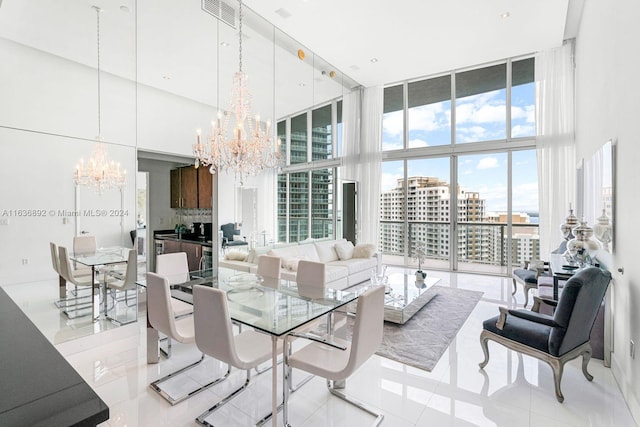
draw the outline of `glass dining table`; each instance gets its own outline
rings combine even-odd
[[[277,394],[277,378],[278,340],[294,330],[357,299],[370,286],[363,286],[354,290],[343,290],[327,289],[319,291],[300,291],[296,283],[287,280],[263,278],[255,274],[238,272],[234,270],[222,268],[216,270],[203,270],[190,272],[190,281],[172,286],[171,293],[172,297],[187,303],[193,303],[192,288],[196,285],[212,286],[225,291],[227,295],[228,305],[231,319],[236,322],[253,328],[272,337],[272,426],[277,424],[278,399]],[[158,331],[151,326],[147,318],[147,363],[159,363],[158,344]],[[138,285],[146,286],[145,280],[139,280]]]
[[[127,263],[128,259],[128,254],[129,248],[119,247],[112,247],[110,248],[98,248],[95,252],[85,253],[74,253],[69,256],[69,259],[74,262],[90,267],[92,276],[95,280],[98,267],[111,266],[113,265]],[[99,310],[96,310],[96,304],[92,300],[92,314],[94,321],[99,317]],[[106,283],[103,288],[103,298],[106,298]],[[65,285],[65,295],[66,293],[66,282]],[[95,297],[95,296],[92,290],[92,296]],[[62,295],[62,288],[60,292]]]

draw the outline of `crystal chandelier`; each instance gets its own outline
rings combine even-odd
[[[217,172],[232,171],[240,178],[241,186],[247,176],[260,174],[263,170],[279,167],[280,161],[280,139],[275,140],[271,134],[271,124],[269,120],[263,125],[258,114],[252,117],[251,104],[251,95],[248,90],[247,82],[248,77],[242,70],[242,0],[239,0],[239,71],[234,74],[233,85],[229,107],[228,111],[218,111],[217,120],[211,122],[211,132],[205,142],[201,142],[201,131],[197,130],[197,143],[192,146],[195,158],[195,167],[204,166],[209,166],[209,172],[213,174]]]
[[[78,186],[83,186],[92,187],[96,192],[100,193],[104,190],[115,188],[122,189],[126,181],[126,170],[121,170],[119,162],[109,161],[106,151],[106,147],[102,141],[101,130],[101,90],[100,45],[100,14],[103,10],[95,5],[91,7],[96,10],[97,24],[97,72],[98,80],[97,89],[98,133],[97,140],[92,157],[85,163],[83,159],[77,164],[74,173],[74,183]]]

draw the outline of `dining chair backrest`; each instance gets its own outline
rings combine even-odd
[[[345,379],[349,376],[373,355],[378,349],[382,341],[383,335],[384,313],[384,300],[385,290],[384,286],[377,286],[367,291],[358,298],[355,320],[348,363],[342,373]]]
[[[89,235],[81,235],[79,236],[74,236],[73,241],[73,250],[74,254],[83,254],[94,253],[97,249],[97,245],[95,236]]]
[[[60,262],[58,250],[56,243],[50,242],[50,252],[51,256],[52,266],[55,272],[59,275],[61,275],[60,270]]]
[[[325,278],[325,264],[320,262],[300,260],[297,267],[296,280],[299,289],[323,289],[326,287]]]
[[[126,270],[125,271],[125,275],[123,279],[123,283],[116,287],[122,289],[131,289],[136,287],[137,271],[137,251],[134,249],[130,249],[128,254]]]
[[[83,283],[78,281],[74,275],[69,256],[67,248],[59,245],[58,249],[59,257],[59,261],[60,275],[67,281],[75,285],[79,285],[81,286],[88,285],[88,283]]]
[[[228,308],[226,292],[218,289],[206,286],[196,285],[193,289],[194,315],[196,344],[200,351],[216,359],[240,369],[245,369],[243,362],[237,355],[230,314]]]
[[[266,278],[281,279],[281,258],[276,256],[265,255],[260,255],[258,260],[257,274]]]
[[[157,255],[156,260],[156,273],[165,277],[168,279],[170,285],[180,284],[189,281],[189,269],[187,255],[185,252],[175,252],[177,253],[172,253]]]
[[[179,340],[180,336],[175,325],[175,319],[171,303],[170,286],[167,278],[156,273],[148,272],[146,276],[147,308],[149,322],[153,328],[166,335],[174,339]]]

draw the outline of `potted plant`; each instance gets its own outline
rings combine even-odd
[[[418,262],[418,269],[415,274],[416,278],[416,281],[421,282],[425,279],[427,274],[421,270],[421,265],[423,261],[427,255],[426,247],[424,242],[418,242],[416,246],[415,253],[415,257]]]

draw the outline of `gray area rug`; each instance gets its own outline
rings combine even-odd
[[[482,296],[482,292],[438,286],[434,286],[428,291],[435,293],[434,298],[403,325],[385,322],[383,341],[376,354],[408,365],[429,371],[433,369]]]

